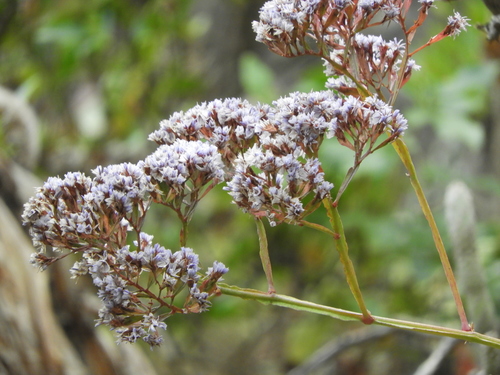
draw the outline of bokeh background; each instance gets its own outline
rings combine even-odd
[[[185,110],[202,101],[234,96],[267,103],[294,90],[322,89],[325,81],[320,60],[304,57],[289,60],[275,55],[255,41],[251,27],[263,0],[90,0],[84,1],[0,0],[0,374],[360,374],[466,374],[481,362],[474,346],[411,333],[349,323],[223,296],[215,300],[210,312],[198,315],[170,317],[163,347],[150,351],[147,345],[115,345],[113,333],[104,327],[93,327],[99,305],[92,282],[70,280],[68,269],[73,261],[61,262],[42,274],[27,264],[32,247],[20,224],[22,205],[46,178],[72,171],[89,172],[98,165],[141,160],[156,148],[146,137],[174,111]],[[477,222],[475,242],[481,274],[465,275],[465,279],[485,279],[490,296],[483,304],[500,307],[500,43],[485,41],[485,35],[473,27],[453,40],[449,38],[415,55],[421,68],[403,90],[397,104],[410,122],[405,137],[454,264],[460,263],[446,229],[444,195],[449,182],[459,179],[468,185],[474,198]],[[459,327],[457,314],[431,235],[397,154],[388,146],[366,160],[343,197],[340,206],[350,250],[367,304],[373,314]],[[309,229],[281,225],[268,231],[277,292],[336,307],[357,310],[330,239]],[[258,241],[253,221],[230,204],[230,197],[219,187],[201,203],[191,225],[189,244],[199,254],[204,267],[217,258],[231,268],[225,279],[228,284],[265,290],[267,286],[258,255]],[[480,0],[438,2],[413,43],[417,47],[444,28],[448,16],[458,9],[474,25],[488,22],[490,15]],[[165,247],[177,249],[179,225],[169,211],[156,207],[150,211],[145,230]],[[329,181],[339,186],[352,161],[352,155],[332,140],[323,147],[322,161]],[[433,373],[418,367],[441,347],[444,355]],[[320,209],[310,220],[327,224],[325,214]],[[379,30],[388,38],[397,37],[397,27]],[[474,322],[487,332],[496,322]],[[467,311],[478,307],[467,303],[471,296],[464,295]]]

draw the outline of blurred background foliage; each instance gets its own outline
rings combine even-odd
[[[322,89],[325,80],[320,61],[308,58],[289,60],[274,55],[256,42],[249,22],[257,18],[261,0],[98,0],[76,1],[52,0],[0,1],[0,84],[22,98],[35,110],[39,125],[41,151],[30,168],[42,179],[78,169],[87,173],[97,165],[141,160],[156,147],[145,139],[171,112],[188,109],[198,102],[226,96],[240,96],[255,101],[269,102],[294,90]],[[447,184],[456,178],[466,181],[475,193],[479,220],[478,242],[481,260],[498,308],[500,287],[499,171],[494,169],[491,159],[498,155],[498,144],[489,144],[492,109],[490,95],[498,81],[499,61],[482,33],[472,28],[455,39],[448,39],[418,53],[415,58],[421,67],[404,89],[397,105],[409,120],[409,129],[405,137],[447,243],[443,214],[443,195]],[[372,313],[458,327],[456,312],[431,236],[396,153],[389,146],[367,159],[341,201],[340,210],[361,287]],[[212,310],[202,316],[175,316],[169,319],[164,347],[148,354],[160,374],[280,374],[299,366],[325,344],[357,332],[360,338],[376,331],[371,328],[224,297],[215,300]],[[281,226],[269,229],[270,250],[278,292],[336,307],[358,310],[348,288],[331,239],[308,228]],[[265,290],[266,284],[258,256],[258,242],[253,221],[230,204],[230,198],[219,187],[201,203],[190,227],[189,246],[199,253],[205,267],[217,258],[230,268],[227,283]],[[350,374],[411,374],[431,350],[436,339],[397,333],[368,344],[347,350],[327,373]],[[486,23],[490,16],[480,0],[451,3],[439,2],[414,42],[417,47],[442,29],[455,8],[471,19],[471,24]],[[24,163],[27,142],[35,133],[19,133],[3,107],[0,157]],[[152,208],[145,230],[166,247],[177,249],[179,225],[173,215],[160,208]],[[352,155],[331,140],[323,145],[322,160],[329,181],[339,186],[352,161]],[[324,212],[320,210],[309,219],[327,225]],[[92,285],[80,285],[80,293],[93,293]],[[394,37],[391,27],[380,31],[389,37]],[[61,300],[55,309],[66,309]],[[88,315],[83,318],[92,321],[96,316]]]

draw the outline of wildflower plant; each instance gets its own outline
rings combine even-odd
[[[166,328],[165,320],[175,314],[199,313],[208,310],[214,297],[222,294],[255,300],[347,320],[354,320],[458,338],[500,348],[500,340],[473,332],[467,318],[441,238],[419,182],[408,150],[402,139],[408,125],[403,115],[393,107],[400,90],[419,67],[412,58],[418,51],[448,36],[455,37],[468,26],[468,20],[455,12],[441,32],[421,46],[413,48],[412,40],[434,5],[433,0],[419,0],[416,20],[407,20],[412,0],[270,0],[261,8],[259,21],[252,22],[257,41],[267,45],[271,51],[285,57],[311,55],[322,59],[327,86],[324,91],[294,92],[269,104],[252,104],[245,100],[233,98],[202,103],[186,111],[172,114],[148,138],[158,144],[157,150],[143,161],[95,168],[93,179],[80,173],[69,173],[63,178],[49,178],[25,206],[23,217],[37,249],[32,262],[42,269],[68,255],[79,256],[71,271],[72,277],[91,276],[103,304],[96,323],[109,325],[117,334],[119,341],[134,342],[141,339],[154,347],[161,343],[160,330]],[[462,329],[453,329],[375,316],[367,308],[351,261],[339,211],[342,197],[363,161],[374,152],[391,143],[405,166],[429,225],[457,306]],[[361,313],[316,304],[275,293],[264,219],[272,225],[297,225],[312,228],[328,235],[337,249],[350,288],[359,306]],[[188,227],[198,204],[218,183],[231,196],[233,203],[255,220],[259,241],[261,259],[268,283],[267,293],[219,283],[229,269],[218,261],[202,273],[196,252],[188,247]],[[153,237],[141,230],[151,204],[162,204],[174,211],[183,226],[179,234],[179,249],[170,250],[153,241]],[[333,183],[326,180],[319,151],[329,138],[354,152],[353,164],[335,190]],[[391,23],[400,28],[401,39],[386,40],[369,32],[373,27]],[[331,228],[307,221],[309,215],[321,207],[325,208]],[[56,252],[51,257],[44,251],[48,245]]]

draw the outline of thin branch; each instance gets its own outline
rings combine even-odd
[[[254,300],[263,303],[327,316],[344,321],[356,321],[363,322],[365,318],[363,314],[351,311],[318,304],[283,295],[277,294],[272,295],[264,292],[251,289],[244,289],[219,283],[218,286],[222,294],[237,297],[248,300]],[[500,349],[500,339],[486,335],[471,331],[466,331],[433,325],[372,315],[374,319],[373,324],[401,329],[444,337],[449,337],[469,342],[472,342]]]
[[[310,222],[305,220],[301,220],[303,221],[300,221],[300,225],[315,229],[328,235],[333,236],[336,234],[331,230],[319,224]]]

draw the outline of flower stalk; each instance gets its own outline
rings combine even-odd
[[[268,249],[267,237],[264,225],[261,219],[256,217],[255,219],[259,240],[259,253],[262,264],[266,277],[268,285],[268,294],[275,294],[276,290],[275,289],[272,272],[272,267]]]
[[[393,143],[394,150],[395,149],[408,172],[411,184],[414,189],[420,205],[431,230],[434,242],[440,258],[444,271],[445,275],[450,286],[460,319],[461,323],[461,329],[464,331],[471,331],[472,328],[467,319],[466,313],[458,289],[456,280],[448,257],[438,228],[429,205],[426,198],[417,176],[416,170],[414,166],[408,149],[403,140],[399,139]]]
[[[374,322],[374,318],[368,310],[364,301],[359,285],[353,264],[348,254],[348,247],[341,219],[338,211],[337,204],[332,203],[331,198],[325,198],[323,201],[325,207],[331,224],[334,231],[333,239],[341,261],[347,282],[356,301],[361,310],[363,318],[362,321],[366,324],[370,324]]]

